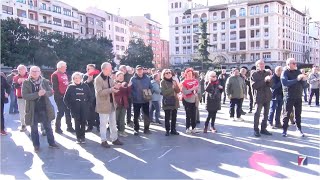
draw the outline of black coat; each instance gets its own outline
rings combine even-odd
[[[8,94],[10,94],[10,86],[7,82],[6,78],[2,76],[1,77],[1,102],[3,103],[7,103],[8,101],[7,97],[6,99],[5,96],[5,92]]]
[[[218,85],[219,86],[220,85],[219,83],[215,84],[209,83],[211,82],[206,82],[205,84],[206,98],[207,102],[206,106],[206,110],[210,112],[215,112],[219,110],[221,110],[221,94],[223,90],[224,89],[219,89]]]
[[[78,85],[74,84],[70,84],[67,89],[63,100],[66,105],[71,111],[72,117],[76,119],[78,119],[83,115],[87,116],[89,112],[89,108],[92,104],[94,97],[92,94],[88,85],[84,83],[82,83]]]

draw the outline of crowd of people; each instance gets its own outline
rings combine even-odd
[[[158,70],[145,68],[139,65],[134,68],[121,64],[118,71],[114,71],[112,65],[106,62],[101,65],[101,72],[93,63],[86,66],[87,73],[74,72],[70,80],[66,73],[67,63],[63,61],[57,62],[57,70],[52,73],[50,81],[41,76],[41,69],[33,65],[28,72],[26,66],[20,65],[7,76],[1,74],[1,135],[6,135],[4,119],[4,104],[10,102],[9,114],[19,114],[21,125],[20,131],[25,132],[27,126],[31,126],[31,139],[36,153],[40,150],[38,124],[41,124],[41,135],[46,136],[50,147],[59,148],[55,141],[51,121],[55,120],[54,132],[62,135],[61,118],[65,117],[68,132],[76,134],[76,143],[85,144],[85,132],[91,132],[95,128],[100,134],[102,147],[109,148],[113,145],[124,145],[119,136],[127,138],[126,127],[132,127],[136,136],[140,133],[139,121],[143,120],[143,134],[151,134],[150,123],[162,124],[160,112],[163,108],[164,116],[165,136],[180,135],[176,128],[177,114],[181,101],[185,111],[185,128],[187,134],[207,133],[209,131],[216,134],[215,120],[222,104],[226,104],[226,99],[230,99],[229,114],[232,121],[245,121],[241,116],[246,114],[242,106],[244,99],[249,99],[249,114],[254,110],[253,125],[254,136],[258,137],[262,135],[273,135],[267,130],[267,126],[274,128],[282,128],[284,138],[287,134],[289,119],[294,119],[291,123],[296,124],[298,133],[304,137],[301,125],[302,97],[309,92],[309,98],[304,99],[310,106],[314,95],[316,99],[315,104],[319,107],[319,97],[320,79],[319,68],[315,65],[309,74],[298,69],[295,59],[288,58],[285,67],[277,66],[274,71],[265,69],[265,64],[263,60],[259,60],[255,63],[256,69],[249,72],[244,68],[239,69],[234,68],[229,75],[223,68],[220,75],[211,70],[205,73],[200,73],[188,67],[180,76],[171,69]],[[200,114],[199,107],[203,103],[208,113],[203,129],[195,128],[200,121]],[[50,99],[53,95],[57,108],[56,114]],[[111,145],[107,140],[107,130],[109,130]],[[263,117],[260,124],[260,115],[263,108]]]

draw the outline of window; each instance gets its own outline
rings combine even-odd
[[[269,36],[269,32],[268,28],[265,28],[264,31],[264,36],[267,37]]]
[[[254,13],[259,14],[260,14],[260,7],[258,6],[256,6],[256,12]]]
[[[255,55],[256,60],[259,60],[260,58],[260,53],[256,53],[256,57]]]
[[[193,22],[195,23],[199,22],[199,17],[196,13],[193,17]]]
[[[241,39],[245,39],[246,37],[246,31],[245,30],[241,30],[239,33],[239,38]]]
[[[225,44],[221,44],[221,49],[224,50],[226,49]]]
[[[232,31],[231,33],[230,31],[230,40],[236,40],[236,31]]]
[[[171,8],[173,9],[174,8],[174,4],[172,2],[171,4]]]
[[[6,14],[9,14],[13,15],[13,7],[9,7],[9,6],[2,5],[2,12]]]
[[[240,50],[246,50],[246,42],[240,42]]]
[[[269,47],[269,41],[267,40],[265,40],[264,43],[266,49],[270,48]]]
[[[53,24],[55,25],[62,26],[61,21],[61,19],[55,18],[53,18]]]
[[[256,31],[256,37],[255,35],[256,39],[258,37],[260,37],[260,30],[258,28]]]
[[[93,25],[94,25],[94,19],[89,17],[87,17],[87,23]]]
[[[230,16],[231,18],[235,18],[236,16],[236,10],[234,9],[233,8],[230,12]]]
[[[256,41],[256,49],[260,49],[260,41]]]
[[[260,22],[259,24],[259,18],[256,18],[256,24],[254,25],[259,26]]]
[[[26,11],[18,9],[17,8],[17,13],[18,17],[22,17],[26,18],[27,16]]]
[[[175,24],[179,24],[179,18],[177,16],[175,19]]]
[[[236,51],[237,48],[236,43],[230,43],[230,51]]]
[[[254,19],[252,19],[254,18],[250,19],[250,26],[254,26]]]
[[[179,54],[179,47],[176,47],[176,54]]]
[[[271,53],[269,52],[264,52],[263,55],[263,59],[266,61],[270,61],[271,59]]]
[[[71,28],[72,26],[71,25],[71,21],[64,21],[64,27]]]
[[[213,14],[213,20],[216,20],[217,18],[217,13],[215,11]]]
[[[224,19],[225,17],[225,12],[223,10],[221,13],[221,19]]]
[[[239,16],[246,16],[246,12],[245,8],[241,8],[239,14]]]
[[[179,27],[175,27],[175,34],[179,34]]]
[[[264,13],[268,13],[269,11],[269,7],[270,6],[266,5],[264,7]]]
[[[250,48],[253,50],[255,47],[255,42],[253,40],[250,44]]]
[[[203,13],[201,16],[201,18],[203,21],[204,22],[208,21],[207,20],[207,14]]]
[[[268,25],[268,17],[264,17],[264,25]]]
[[[221,41],[225,41],[225,36],[226,38],[225,34],[226,33],[221,33]]]
[[[254,58],[255,54],[253,53],[251,53],[250,56],[250,60],[252,61],[256,60]]]
[[[26,0],[17,0],[15,1],[21,3],[26,4]]]
[[[80,29],[80,33],[83,34],[83,27],[81,25]]]
[[[225,28],[225,22],[222,22],[221,25],[221,29],[224,30]]]
[[[176,2],[175,4],[175,8],[178,8],[178,3]]]
[[[235,62],[237,61],[237,55],[232,55],[232,61]]]
[[[80,17],[80,22],[83,22],[83,18],[81,14]]]
[[[65,31],[64,35],[70,38],[71,36],[72,38],[72,33],[66,33]]]
[[[217,34],[213,34],[213,41],[217,41]]]
[[[69,16],[71,16],[71,11],[72,10],[68,9],[63,8],[64,15]]]
[[[213,23],[213,29],[214,31],[217,30],[217,23]]]
[[[250,10],[250,15],[254,15],[254,9],[255,11],[254,7],[251,7]]]
[[[255,32],[256,31],[252,30],[250,32],[250,37],[253,38],[255,37]]]
[[[237,25],[236,27],[236,20],[231,20],[230,23],[230,29],[236,29]]]
[[[246,27],[246,20],[244,19],[240,19],[239,22],[239,27],[241,28]]]
[[[120,46],[118,45],[116,45],[116,50],[120,50]]]
[[[60,13],[61,15],[61,7],[53,5],[53,12]]]

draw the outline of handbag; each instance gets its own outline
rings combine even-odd
[[[138,82],[139,89],[142,89],[143,99],[148,102],[152,100],[152,93],[150,89],[144,89],[142,88],[141,81],[139,80],[137,80]]]
[[[176,104],[176,99],[175,95],[171,96],[163,96],[163,105],[166,106],[175,106]],[[167,90],[169,87],[169,85],[168,87],[167,82],[165,82]]]

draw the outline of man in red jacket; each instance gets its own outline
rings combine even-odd
[[[28,78],[27,67],[21,64],[17,68],[18,71],[18,75],[14,76],[13,79],[13,85],[15,89],[15,93],[17,98],[19,114],[21,123],[21,127],[20,131],[22,132],[26,131],[25,116],[25,101],[22,97],[21,89],[22,87],[22,83]]]
[[[57,64],[57,69],[51,76],[51,80],[54,92],[54,99],[56,103],[58,109],[55,126],[55,132],[60,134],[64,131],[61,130],[61,118],[65,115],[66,122],[67,126],[67,131],[71,132],[75,132],[75,131],[72,126],[71,117],[70,111],[64,103],[63,100],[67,87],[69,83],[68,77],[66,73],[67,66],[66,62],[60,60]]]

